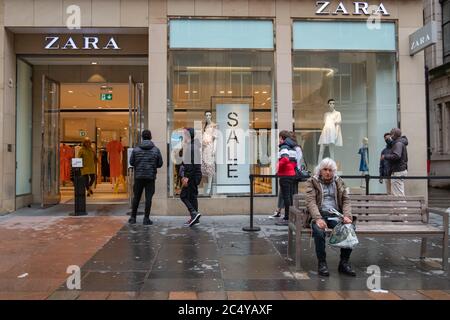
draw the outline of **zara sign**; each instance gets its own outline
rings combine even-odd
[[[389,16],[390,14],[382,3],[378,5],[371,5],[367,2],[353,2],[352,8],[346,7],[343,2],[339,2],[338,6],[334,5],[333,6],[331,1],[316,1],[316,15],[336,15],[340,14],[345,15],[367,15],[367,16],[380,14],[384,16]]]
[[[110,37],[107,41],[103,43],[99,43],[99,37],[95,36],[83,36],[81,40],[75,41],[72,36],[66,39],[68,40],[62,40],[60,36],[45,36],[45,44],[44,48],[47,50],[55,50],[59,49],[64,50],[80,50],[78,49],[87,50],[119,50],[121,49],[118,45],[114,37]]]

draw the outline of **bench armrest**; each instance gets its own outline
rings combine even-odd
[[[446,216],[450,215],[450,208],[449,208],[446,210],[439,208],[430,208],[427,210],[431,213],[435,213],[443,217]]]
[[[431,213],[435,213],[441,216],[443,221],[443,226],[446,233],[446,234],[448,233],[449,225],[450,208],[449,208],[446,210],[438,208],[428,208],[428,212]]]

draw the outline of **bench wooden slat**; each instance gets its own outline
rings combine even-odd
[[[356,235],[377,234],[443,234],[443,229],[439,228],[429,225],[422,224],[414,225],[410,225],[401,223],[398,225],[393,225],[392,223],[384,224],[379,223],[377,224],[360,224],[356,223]],[[312,229],[308,228],[303,228],[301,233],[306,233],[310,234]]]
[[[349,195],[351,200],[355,200],[376,201],[383,201],[398,200],[404,201],[402,200],[411,201],[423,201],[425,200],[423,196],[412,196],[398,197],[390,195],[361,195],[351,194]],[[305,195],[301,195],[299,196],[303,196]]]
[[[351,201],[369,201],[373,202],[384,201],[408,201],[406,202],[413,201],[425,201],[424,197],[422,196],[413,196],[401,197],[382,195],[358,195],[350,194],[352,195],[349,195]],[[301,194],[296,194],[292,197],[295,199],[306,199],[306,195],[303,193],[299,193]]]
[[[412,209],[410,208],[406,209],[398,208],[370,208],[352,207],[352,213],[353,215],[360,214],[368,214],[372,215],[385,214],[403,214],[418,215],[422,215],[422,211],[420,209],[416,208]]]
[[[417,201],[413,202],[403,202],[397,201],[387,202],[389,201],[381,202],[361,202],[351,201],[351,204],[352,208],[355,207],[373,207],[377,208],[378,207],[383,208],[381,207],[390,208],[398,207],[413,208],[420,208],[422,207],[422,203]]]
[[[357,217],[357,221],[363,221],[361,220],[368,221],[418,221],[422,222],[422,216],[416,215],[365,215],[353,215]]]

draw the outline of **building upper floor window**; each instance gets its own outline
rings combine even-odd
[[[443,48],[444,63],[450,62],[450,0],[444,0],[442,3],[442,19],[443,23],[442,27],[443,47]]]
[[[435,110],[434,114],[435,118],[434,135],[434,151],[439,154],[450,154],[450,129],[449,125],[450,113],[450,100],[445,102],[435,104]]]

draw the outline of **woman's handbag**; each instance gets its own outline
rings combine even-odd
[[[299,182],[303,182],[308,180],[311,176],[311,174],[302,164],[301,169],[301,170],[297,167],[295,167],[296,176],[295,176],[297,181]]]
[[[297,182],[304,182],[308,180],[311,176],[310,170],[309,172],[307,169],[307,164],[304,155],[302,147],[299,145],[300,148],[302,152],[302,158],[303,164],[300,165],[300,169],[298,166],[295,166],[295,178]]]

